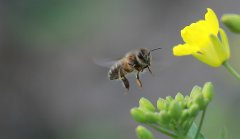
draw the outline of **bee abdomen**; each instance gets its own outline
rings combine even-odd
[[[108,76],[110,80],[114,80],[119,78],[119,74],[120,66],[118,64],[114,64],[116,65],[113,65],[110,69],[108,73]]]

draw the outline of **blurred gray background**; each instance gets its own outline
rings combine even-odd
[[[225,127],[228,131],[229,138],[238,138],[240,119],[239,121],[240,89],[239,82],[222,67],[218,68],[213,68],[201,63],[197,60],[190,56],[184,57],[173,57],[171,47],[182,42],[180,30],[191,23],[204,18],[206,8],[210,7],[216,12],[219,18],[225,13],[240,13],[240,0],[213,0],[207,1],[201,0],[197,1],[189,0],[111,0],[94,1],[68,0],[1,0],[0,5],[0,134],[0,139],[133,139],[137,139],[134,128],[139,124],[131,118],[129,111],[132,107],[137,106],[140,98],[145,97],[155,103],[159,97],[173,96],[179,91],[187,95],[195,84],[201,86],[207,81],[212,81],[216,88],[215,98],[209,107],[203,127],[203,131],[209,139],[219,137],[221,129]],[[98,66],[93,61],[97,59],[116,59],[123,56],[126,52],[140,47],[153,48],[162,47],[162,51],[155,51],[153,57],[154,61],[152,69],[154,73],[153,78],[148,72],[141,76],[144,88],[140,90],[136,85],[134,76],[129,76],[131,87],[127,95],[120,82],[108,80],[107,76],[108,68]],[[233,34],[221,25],[228,34],[232,53],[230,61],[235,68],[240,71],[239,57],[240,45],[239,35]],[[153,131],[156,138],[169,138]]]

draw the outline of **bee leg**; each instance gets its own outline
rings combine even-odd
[[[149,66],[147,66],[148,69],[151,74],[153,74]]]
[[[142,88],[142,85],[139,75],[140,72],[137,72],[136,78],[136,82],[139,87]]]
[[[127,90],[128,91],[130,86],[129,83],[128,79],[124,76],[125,77],[121,77],[123,78],[121,79],[123,83],[123,85]]]
[[[121,69],[120,69],[118,74],[119,78],[123,83],[123,85],[127,90],[128,91],[130,86],[129,83],[128,79],[125,77]]]

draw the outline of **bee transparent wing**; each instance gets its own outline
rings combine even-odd
[[[104,59],[100,59],[94,58],[93,60],[94,64],[99,65],[97,66],[109,68],[113,65],[118,61],[120,60],[116,60]]]

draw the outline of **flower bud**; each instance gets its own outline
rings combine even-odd
[[[197,114],[199,110],[199,108],[198,104],[192,104],[190,108],[188,110],[188,114],[193,117],[195,117]]]
[[[237,33],[240,33],[240,15],[234,14],[225,14],[224,16],[223,14],[221,21],[222,19],[223,24],[228,27],[230,31]]]
[[[171,96],[167,96],[166,98],[167,102],[171,103],[173,99]]]
[[[191,98],[187,103],[187,108],[190,108],[193,102],[193,100]]]
[[[191,99],[192,98],[196,95],[201,93],[202,89],[202,88],[196,85],[197,86],[194,86],[190,94]]]
[[[185,108],[182,112],[180,120],[183,121],[186,119],[187,119],[188,115],[188,110],[186,109]]]
[[[196,94],[198,95],[194,96],[193,103],[197,104],[202,111],[206,106],[205,100],[202,93],[200,94]]]
[[[189,120],[191,121],[187,120],[185,120],[181,125],[184,130],[189,130],[190,126],[192,125],[193,121]]]
[[[183,108],[180,103],[181,102],[178,102],[174,100],[173,100],[170,105],[169,107],[169,111],[168,111],[170,115],[171,116],[173,117],[171,118],[178,119],[180,117],[182,112]]]
[[[161,98],[159,98],[157,102],[157,107],[159,111],[164,110],[166,108],[166,104],[167,105],[165,100]]]
[[[162,110],[161,112],[160,110],[159,117],[159,121],[163,124],[168,124],[168,123],[171,119],[169,115],[166,110]]]
[[[212,99],[214,95],[214,87],[212,83],[210,82],[208,82],[204,84],[202,92],[205,99],[206,99],[207,103],[209,103]]]
[[[138,137],[138,139],[154,139],[153,135],[152,134],[149,130],[142,126],[138,126],[136,129],[136,133]]]
[[[190,100],[190,96],[186,95],[184,99],[184,101],[189,101]]]
[[[189,96],[185,96],[184,101],[184,107],[187,107],[189,102],[190,102],[190,97]]]
[[[134,119],[135,120],[138,122],[144,123],[145,121],[146,123],[146,118],[144,113],[141,109],[134,107],[136,108],[132,108],[130,112],[132,116]]]
[[[181,102],[185,101],[184,100],[184,97],[179,91],[175,97],[175,100]]]
[[[140,108],[143,108],[149,111],[154,112],[155,112],[155,108],[151,102],[147,99],[143,97],[139,100],[139,104]]]
[[[156,123],[160,118],[158,113],[148,112],[145,113],[146,122],[151,123]]]

